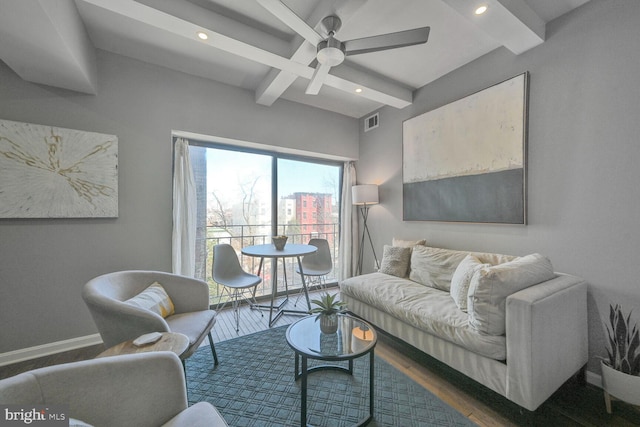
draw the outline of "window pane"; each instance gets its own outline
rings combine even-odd
[[[213,248],[217,243],[230,243],[236,250],[245,270],[251,272],[257,270],[257,260],[243,258],[240,254],[241,247],[269,242],[271,234],[271,166],[272,160],[270,156],[217,149],[191,146],[190,151],[197,191],[197,200],[196,269],[196,277],[209,282],[211,302],[216,304],[223,288],[212,281]]]
[[[306,243],[313,238],[320,238],[328,240],[333,260],[334,270],[326,279],[331,282],[335,280],[336,275],[338,243],[339,203],[341,166],[337,166],[286,159],[278,159],[278,230],[292,238],[295,243]],[[293,276],[299,281],[298,274]],[[299,286],[297,280],[293,286]]]

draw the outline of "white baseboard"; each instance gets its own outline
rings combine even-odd
[[[101,344],[102,340],[99,334],[95,334],[86,336],[55,342],[45,344],[27,348],[12,351],[4,353],[0,353],[0,366],[3,366],[23,361],[37,358],[62,352],[94,345]]]
[[[602,388],[602,380],[601,375],[599,375],[589,371],[586,371],[586,379],[587,383],[593,385],[597,387]]]

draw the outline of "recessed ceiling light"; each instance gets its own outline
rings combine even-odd
[[[356,88],[355,91],[356,93],[360,93],[364,90],[361,88]]]
[[[487,7],[486,5],[483,5],[479,7],[475,10],[475,14],[477,15],[480,15],[486,12],[488,8]]]
[[[196,33],[198,38],[202,40],[206,40],[208,39],[208,35],[204,32],[203,31],[199,31]]]

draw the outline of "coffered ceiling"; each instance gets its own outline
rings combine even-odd
[[[589,0],[281,0],[284,5],[318,32],[322,32],[320,21],[327,15],[338,15],[342,21],[342,27],[335,36],[342,41],[430,26],[429,41],[424,44],[345,57],[343,64],[332,67],[318,95],[307,95],[305,90],[314,72],[316,48],[261,5],[258,0],[0,0],[0,58],[25,80],[91,94],[97,94],[98,80],[94,49],[101,49],[252,91],[257,103],[267,107],[284,99],[317,107],[353,117],[361,117],[385,104],[399,109],[411,104],[414,90],[501,46],[518,55],[544,42],[547,22],[583,4]],[[475,10],[480,4],[489,7],[483,15],[476,15]],[[207,33],[208,40],[198,39],[197,32]]]

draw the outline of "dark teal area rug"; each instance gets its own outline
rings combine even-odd
[[[186,363],[189,404],[206,401],[215,405],[231,427],[258,426],[300,426],[300,381],[294,381],[294,351],[287,345],[285,334],[287,326],[283,326],[215,344],[220,363],[214,370],[211,352],[208,346],[199,349]],[[377,356],[375,362],[375,402],[374,419],[368,426],[474,426],[472,422],[425,389]],[[322,371],[308,374],[308,422],[315,426],[351,426],[368,415],[368,380],[369,364],[368,357],[354,359],[354,376],[334,371]]]

